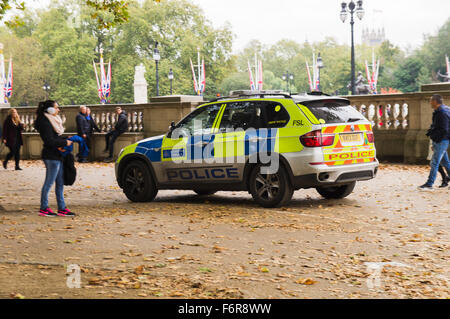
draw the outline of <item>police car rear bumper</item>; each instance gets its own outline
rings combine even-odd
[[[297,176],[293,176],[293,183],[295,188],[305,188],[322,187],[342,185],[355,181],[361,181],[374,179],[378,171],[379,162],[376,160],[373,162],[361,164],[343,165],[331,167],[326,165],[318,165],[312,168],[313,173]]]

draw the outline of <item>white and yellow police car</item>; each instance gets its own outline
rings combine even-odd
[[[317,93],[291,95],[278,91],[238,91],[200,106],[176,124],[172,124],[167,134],[142,140],[121,150],[115,168],[117,181],[127,197],[134,202],[153,201],[159,189],[189,189],[200,195],[210,195],[218,191],[248,191],[257,203],[265,207],[278,207],[287,203],[295,190],[314,188],[325,198],[344,198],[352,192],[357,181],[369,180],[376,177],[378,166],[371,123],[350,104],[349,100]]]

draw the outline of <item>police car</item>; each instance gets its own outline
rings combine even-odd
[[[353,190],[357,181],[369,180],[376,177],[378,166],[371,123],[351,105],[349,100],[317,93],[291,95],[280,91],[239,91],[200,106],[176,124],[172,123],[167,134],[145,139],[122,149],[117,160],[115,169],[117,181],[127,197],[134,202],[153,201],[159,189],[189,189],[202,196],[211,195],[218,191],[248,191],[256,202],[264,207],[278,207],[287,203],[295,190],[313,188],[323,197],[336,199],[348,196]]]

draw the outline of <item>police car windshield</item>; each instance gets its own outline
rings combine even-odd
[[[302,105],[306,106],[317,119],[325,121],[326,124],[355,122],[367,120],[364,116],[353,107],[347,103],[343,101],[333,100],[322,100],[320,101],[310,101],[302,103]]]

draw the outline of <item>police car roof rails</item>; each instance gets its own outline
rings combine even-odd
[[[330,96],[330,95],[320,91],[310,91],[312,92],[308,92],[307,95],[322,96]]]
[[[289,93],[279,90],[264,90],[260,91],[244,90],[240,90],[236,91],[231,91],[229,96],[219,97],[210,101],[211,102],[213,102],[224,99],[229,99],[243,97],[257,97],[262,98],[265,96],[282,96],[286,98],[290,98],[292,97]]]

